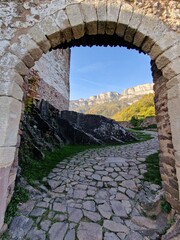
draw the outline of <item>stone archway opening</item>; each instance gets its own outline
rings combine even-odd
[[[172,141],[172,137],[170,121],[168,110],[168,96],[166,82],[167,84],[167,79],[163,75],[162,71],[158,69],[155,61],[151,59],[151,68],[154,85],[155,99],[155,103],[156,117],[158,130],[160,149],[160,165],[161,175],[163,182],[163,186],[167,194],[166,195],[167,200],[173,205],[174,204],[178,207],[178,203],[176,204],[176,199],[175,201],[171,199],[170,195],[178,199],[178,190],[176,170],[174,152],[174,147]],[[90,46],[88,47],[95,46],[114,46],[125,47],[129,49],[134,49],[145,54],[147,53],[140,48],[135,46],[131,43],[127,42],[122,38],[121,38],[115,34],[113,35],[108,35],[98,35],[94,36],[85,35],[81,38],[61,45],[58,47],[64,48],[68,47],[69,48],[76,46]],[[167,174],[168,176],[168,182],[167,179]]]
[[[2,73],[1,78],[1,82],[2,89],[0,101],[0,111],[4,113],[0,120],[2,132],[2,136],[0,141],[1,165],[0,174],[4,177],[0,179],[1,198],[0,209],[0,228],[3,224],[9,185],[10,186],[14,180],[13,165],[17,165],[17,157],[14,163],[14,159],[17,153],[18,143],[18,131],[22,107],[23,85],[23,76],[27,75],[29,70],[42,55],[52,49],[83,45],[89,46],[94,45],[118,45],[136,49],[150,55],[151,59],[152,70],[155,87],[155,103],[157,115],[158,129],[160,142],[161,158],[161,174],[167,199],[177,211],[180,209],[179,200],[180,162],[179,164],[180,152],[179,129],[179,94],[180,72],[179,66],[180,60],[180,54],[179,33],[172,30],[160,20],[152,14],[147,15],[132,4],[116,1],[77,1],[58,6],[54,12],[49,11],[45,17],[39,20],[39,22],[21,32],[17,31],[10,41],[6,41],[1,54],[2,56],[0,62]]]

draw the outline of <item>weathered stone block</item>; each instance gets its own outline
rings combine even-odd
[[[90,240],[101,240],[102,238],[102,226],[98,224],[89,222],[81,222],[78,228],[77,235],[77,236],[79,240],[85,240],[83,239]]]
[[[18,133],[19,128],[19,124],[21,116],[21,112],[22,104],[21,102],[11,97],[0,97],[0,114],[1,112],[0,119],[0,129],[1,135],[0,142],[0,146],[7,147],[12,146],[16,146]]]
[[[5,168],[0,168],[0,191],[1,195],[0,208],[0,230],[3,225],[4,221],[4,216],[6,208],[7,191],[8,189],[8,181],[10,169],[10,167],[3,167]]]
[[[23,92],[21,88],[17,83],[12,80],[13,81],[9,81],[1,82],[0,95],[1,96],[7,96],[15,98],[18,100],[22,101],[23,96]]]
[[[163,36],[161,36],[160,40],[155,43],[152,48],[150,52],[151,59],[154,60],[167,49],[174,45],[175,43],[179,41],[180,37],[180,34],[169,30],[168,30],[164,32]]]
[[[178,75],[174,77],[166,83],[166,87],[169,89],[176,85],[176,84],[180,84],[180,75]]]
[[[150,37],[150,33],[154,30],[158,23],[158,20],[157,19],[153,19],[152,16],[148,15],[144,15],[146,16],[143,16],[141,23],[138,28],[137,30],[137,34],[136,32],[133,43],[138,47],[140,47],[142,44],[146,36]],[[148,50],[144,48],[144,51],[146,51]],[[149,43],[152,44],[153,44],[153,42]],[[152,41],[152,38],[151,39]]]
[[[180,98],[173,98],[175,99],[168,100],[168,108],[170,119],[172,135],[172,139],[175,151],[179,151],[180,153],[180,140],[179,136],[180,130],[180,123],[179,125],[180,119],[180,107],[179,109],[180,103]]]
[[[64,10],[60,10],[57,15],[55,19],[56,24],[57,24],[60,29],[60,31],[62,31],[64,37],[67,41],[68,42],[72,40],[74,38],[73,35],[70,23],[69,24],[69,20]]]
[[[0,147],[0,168],[9,166],[13,163],[15,155],[16,149],[16,147]]]
[[[106,29],[106,33],[109,35],[113,35],[116,29],[118,17],[119,17],[120,5],[121,7],[121,2],[113,0],[112,2],[112,0],[108,0],[107,3],[107,18]]]
[[[170,62],[175,59],[175,58],[180,57],[180,43],[178,43],[176,44],[167,50],[159,56],[158,56],[156,60],[156,64],[158,68],[158,69],[162,69],[165,66]]]
[[[130,20],[128,28],[126,30],[124,38],[126,40],[124,41],[133,42],[134,36],[138,27],[140,24],[142,20],[142,14],[141,14],[137,12],[133,12],[133,14]]]
[[[97,15],[95,7],[93,3],[94,3],[94,0],[88,1],[90,0],[86,1],[85,1],[81,3],[82,13],[84,17],[84,21],[86,26],[86,33],[90,35],[96,35],[97,33]]]
[[[97,13],[98,25],[98,34],[104,34],[105,32],[106,24],[107,14],[106,9],[106,5],[104,4],[104,0],[99,0],[98,2],[97,0],[95,4]]]
[[[57,25],[52,16],[48,16],[40,22],[39,26],[43,32],[50,42],[52,47],[53,48],[57,46],[61,43],[64,42],[64,39],[61,39],[60,30],[60,29]]]
[[[48,40],[43,32],[37,24],[35,25],[31,28],[30,29],[28,32],[28,33],[32,38],[38,45],[44,53],[47,53],[49,50],[51,46],[50,42]]]
[[[166,200],[172,205],[174,209],[176,209],[179,213],[180,211],[180,203],[178,199],[172,198],[174,197],[170,194],[166,192],[165,195]]]
[[[151,49],[155,42],[156,42],[163,37],[165,32],[166,32],[167,28],[167,27],[164,23],[159,21],[159,20],[155,18],[151,18],[152,22],[152,25],[154,25],[154,27],[151,31],[151,29],[148,29],[148,34],[146,39],[145,37],[145,40],[142,46],[142,50],[147,53],[149,53]]]
[[[172,186],[167,185],[169,184],[164,183],[163,186],[165,191],[172,195],[173,198],[175,199],[179,199],[179,193],[176,189],[172,188]]]
[[[180,166],[180,165],[178,167],[176,164],[176,172],[178,181],[178,185],[180,191]],[[180,198],[180,192],[179,190],[179,200]],[[180,160],[179,163],[180,164]]]
[[[41,57],[43,53],[39,46],[37,45],[35,41],[34,41],[27,35],[21,35],[19,38],[21,46],[20,47],[27,49],[30,54],[35,61],[39,60]]]
[[[176,165],[179,169],[180,167],[180,150],[178,151],[176,151],[175,154]]]
[[[23,96],[23,92],[21,86],[22,88],[23,82],[23,78],[17,73],[12,70],[11,70],[4,68],[0,68],[2,69],[0,79],[1,85],[0,92],[0,96],[6,96],[13,97],[21,101]]]
[[[10,45],[9,41],[5,40],[0,40],[0,57],[4,55],[9,45]]]
[[[23,76],[27,75],[29,71],[28,69],[22,61],[16,56],[10,53],[7,53],[7,54],[3,56],[0,60],[0,65],[5,68],[14,69],[21,75]]]
[[[77,39],[81,38],[84,34],[85,33],[84,29],[84,25],[83,16],[80,8],[80,4],[71,4],[73,5],[68,5],[66,8],[66,12],[70,22],[74,36],[75,39]]]
[[[168,90],[168,99],[170,100],[176,98],[178,98],[180,95],[180,83],[177,84],[169,89]]]
[[[179,57],[175,59],[171,62],[165,67],[162,70],[164,77],[168,79],[172,79],[175,76],[179,74],[180,74],[180,57]]]
[[[13,44],[12,44],[10,48],[11,52],[24,62],[27,67],[30,68],[34,66],[34,60],[30,54],[29,54],[27,49],[22,47],[20,44],[16,43],[15,43]]]
[[[131,18],[133,11],[133,7],[129,4],[125,3],[123,4],[122,5],[120,11],[118,20],[117,24],[116,33],[118,36],[123,37],[126,29],[129,24],[129,22]]]

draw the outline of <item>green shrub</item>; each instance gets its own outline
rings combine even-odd
[[[5,223],[9,224],[11,220],[16,214],[18,208],[18,204],[26,202],[28,199],[29,198],[27,190],[26,190],[21,186],[19,184],[15,186],[14,193],[10,203],[9,204],[6,211],[5,218]]]
[[[170,212],[172,207],[171,206],[167,201],[163,199],[161,202],[161,208],[163,212],[168,213]]]
[[[159,153],[155,153],[155,154],[150,155],[147,157],[145,162],[147,167],[147,171],[144,175],[144,181],[153,182],[151,183],[157,184],[161,186],[161,179],[159,163]]]

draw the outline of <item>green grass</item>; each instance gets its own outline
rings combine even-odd
[[[147,167],[147,171],[144,175],[144,181],[153,182],[151,183],[157,184],[161,186],[161,179],[159,163],[159,153],[155,153],[155,154],[150,155],[147,157],[145,162]]]
[[[21,186],[19,184],[17,185],[16,185],[12,199],[10,203],[7,208],[5,216],[5,223],[9,224],[12,218],[13,217],[15,216],[18,208],[18,204],[21,203],[23,203],[27,201],[28,199],[28,194],[27,190],[26,190]]]
[[[144,133],[143,131],[139,130],[132,129],[128,129],[128,131],[132,133],[139,141],[145,141],[149,140],[153,138],[150,134]]]
[[[22,176],[26,179],[29,184],[33,185],[33,182],[37,180],[42,181],[43,177],[47,177],[48,175],[51,171],[57,164],[65,159],[78,153],[84,151],[88,149],[101,148],[107,146],[115,146],[113,145],[66,145],[62,148],[58,148],[56,149],[52,152],[49,151],[45,152],[45,156],[42,160],[32,159],[30,156],[27,161],[21,162],[20,165],[22,170],[21,172]],[[152,138],[149,134],[146,134],[140,131],[136,131],[132,130],[130,131],[139,139],[138,142],[140,141],[144,141],[148,140]],[[122,145],[126,144],[130,144],[138,141],[132,141],[134,142],[126,143],[122,144]]]
[[[67,145],[62,148],[58,148],[56,149],[52,152],[49,151],[45,152],[45,156],[44,159],[38,161],[31,158],[28,159],[28,161],[24,162],[20,165],[22,169],[21,173],[24,178],[28,181],[28,183],[32,185],[35,180],[39,180],[40,181],[49,174],[54,167],[60,162],[67,158],[85,150],[95,148],[99,148],[103,146],[96,145],[98,146],[86,145]]]

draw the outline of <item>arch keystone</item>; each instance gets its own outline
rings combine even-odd
[[[97,28],[98,26],[98,34],[105,34],[106,24],[106,14],[107,16],[106,9],[106,0],[98,0],[100,1],[95,1],[95,5],[97,13],[98,24]]]
[[[115,0],[111,1],[113,0],[107,0],[107,17],[106,22],[107,20],[106,27],[106,33],[109,35],[113,35],[116,29],[117,25],[117,21],[119,17],[120,8],[121,6],[121,2]]]
[[[128,26],[125,32],[124,39],[125,41],[129,42],[133,42],[134,37],[138,27],[140,24],[142,20],[142,14],[141,14],[136,11],[137,12],[133,12],[133,13]]]
[[[85,26],[86,30],[86,33],[90,35],[96,35],[97,33],[97,15],[94,3],[94,0],[88,1],[90,0],[87,0],[81,3],[82,13],[84,17]]]
[[[116,34],[121,37],[124,37],[124,34],[126,29],[129,24],[133,11],[133,7],[129,4],[125,3],[121,5],[118,21],[117,23]]]
[[[84,36],[85,31],[84,30],[84,25],[83,16],[81,12],[80,5],[81,4],[71,4],[73,5],[68,5],[65,10],[70,22],[74,36],[75,39],[78,39]]]

